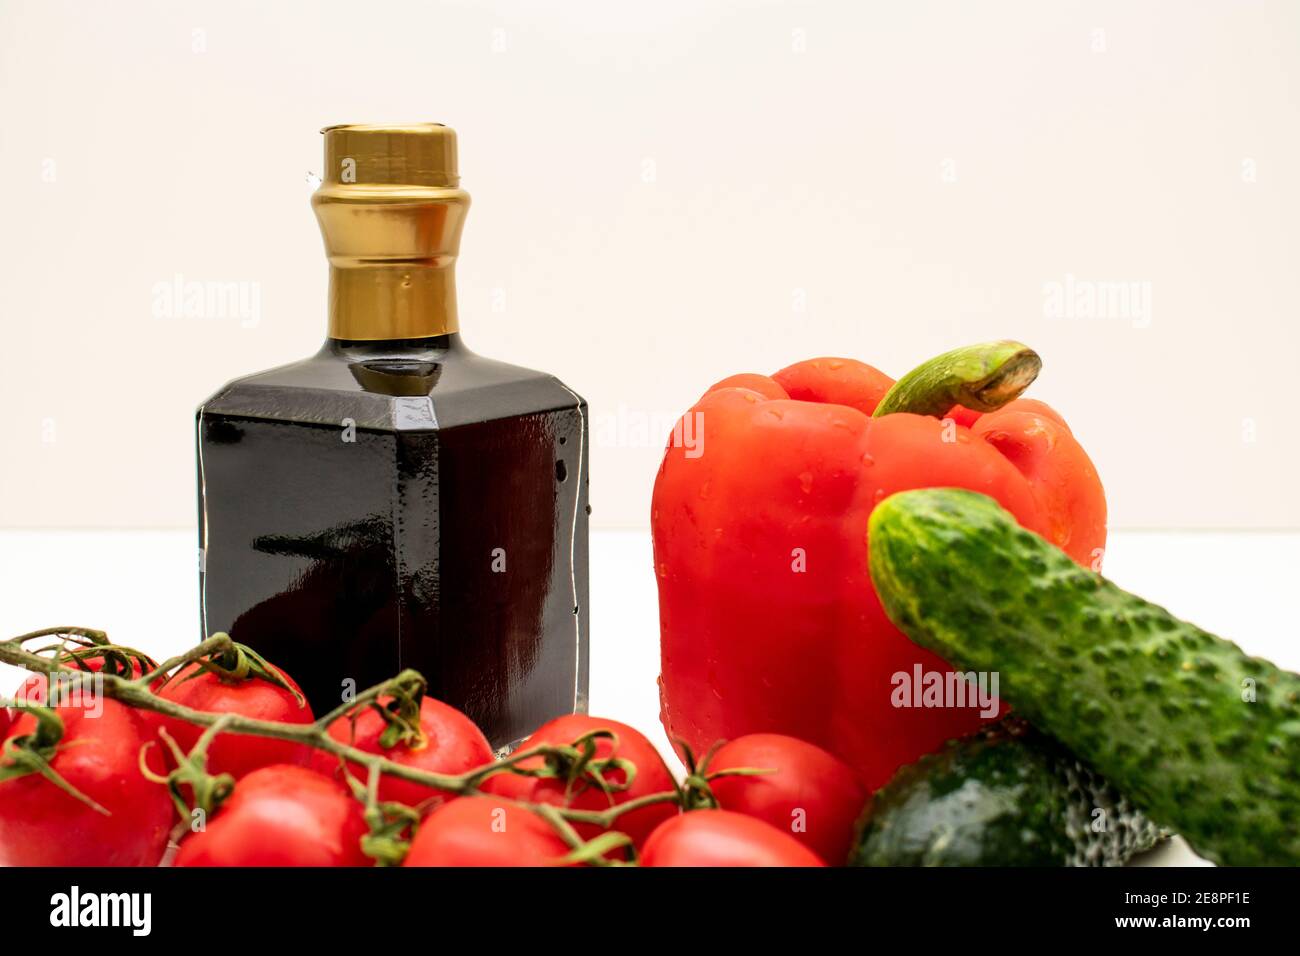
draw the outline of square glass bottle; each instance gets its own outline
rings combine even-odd
[[[318,714],[337,706],[346,695],[413,667],[429,679],[429,694],[467,712],[497,748],[509,748],[550,717],[586,709],[588,669],[587,403],[553,376],[477,356],[460,341],[453,270],[469,196],[458,187],[455,132],[442,125],[409,126],[344,126],[325,129],[325,176],[313,199],[330,264],[329,334],[320,352],[299,362],[231,381],[200,407],[197,416],[202,633],[226,631],[296,677]]]

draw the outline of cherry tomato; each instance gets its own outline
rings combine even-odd
[[[653,744],[637,730],[621,722],[582,715],[567,715],[555,719],[541,726],[524,744],[525,748],[541,744],[570,744],[582,735],[598,729],[610,730],[617,735],[617,747],[607,737],[597,740],[596,760],[605,760],[614,757],[631,762],[637,770],[628,789],[605,792],[593,781],[586,779],[577,782],[566,796],[566,781],[558,778],[535,778],[508,772],[497,774],[486,781],[482,790],[524,801],[598,811],[650,794],[674,790],[674,780]],[[613,828],[628,835],[638,848],[656,826],[679,812],[675,803],[653,804],[619,816]],[[612,767],[601,774],[608,783],[621,785],[627,782],[622,768]],[[592,839],[601,829],[589,824],[576,824],[575,828],[584,839]],[[539,757],[522,762],[523,767],[541,767],[545,761]]]
[[[495,796],[464,796],[434,809],[421,823],[402,866],[449,867],[528,867],[561,866],[570,848],[549,823],[525,807]]]
[[[272,668],[294,690],[288,690],[262,678],[230,679],[210,671],[197,673],[199,666],[192,663],[172,677],[158,692],[160,697],[197,710],[218,713],[233,713],[252,718],[306,725],[314,720],[312,711],[293,679],[279,668]],[[312,749],[292,742],[248,735],[221,733],[212,742],[208,750],[207,771],[213,774],[230,773],[237,779],[257,769],[274,764],[307,764],[312,758]],[[197,742],[205,728],[185,721],[161,717],[158,722],[170,733],[182,750],[188,753]]]
[[[355,722],[349,717],[340,718],[329,726],[331,737],[367,752],[381,755],[397,763],[426,771],[448,774],[460,774],[489,763],[495,758],[491,746],[479,728],[465,715],[451,706],[426,696],[421,702],[420,725],[426,740],[417,748],[400,742],[390,749],[383,748],[379,738],[388,725],[384,717],[370,706],[356,714]],[[394,801],[414,806],[445,793],[436,789],[385,774],[379,784],[378,795],[381,801]],[[340,758],[317,750],[312,759],[313,769],[338,777],[342,772]],[[349,762],[349,771],[363,783],[366,779],[366,771],[358,765]]]
[[[649,837],[641,853],[640,864],[647,867],[823,867],[826,863],[791,835],[753,817],[725,810],[699,810],[682,814],[661,824]]]
[[[29,774],[0,782],[0,866],[155,866],[166,849],[168,832],[175,820],[175,809],[164,787],[145,778],[139,770],[139,754],[151,735],[150,725],[134,709],[108,698],[98,697],[93,705],[56,707],[65,730],[48,765],[70,786],[108,811],[107,816],[61,789],[41,774]],[[31,734],[38,728],[35,715],[23,712],[13,723],[8,738]]]
[[[193,832],[183,840],[174,865],[185,867],[281,866],[367,866],[373,862],[362,852],[361,841],[368,831],[361,805],[339,783],[302,766],[281,764],[262,767],[239,779],[232,794],[201,831]]]
[[[848,856],[856,823],[869,794],[848,765],[821,748],[795,738],[777,734],[751,734],[729,741],[714,754],[706,769],[709,773],[736,768],[771,768],[775,772],[758,775],[724,776],[711,781],[710,786],[721,807],[762,820],[788,833],[831,865],[842,865]]]

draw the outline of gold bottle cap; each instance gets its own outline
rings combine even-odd
[[[406,125],[335,125],[322,130],[325,140],[325,161],[324,182],[334,184],[395,185],[455,188],[459,184],[456,135],[453,129],[438,123],[421,123]]]
[[[444,335],[458,330],[453,269],[470,196],[459,188],[455,130],[437,123],[403,125],[343,125],[324,128],[325,160],[322,182],[312,199],[331,266],[329,327],[331,338],[350,340],[410,339]]]

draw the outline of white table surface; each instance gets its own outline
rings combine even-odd
[[[0,633],[7,636],[55,625],[83,625],[107,630],[114,638],[162,658],[178,652],[198,640],[196,546],[192,531],[0,531]],[[1282,666],[1300,671],[1300,642],[1295,621],[1294,598],[1300,575],[1300,533],[1114,532],[1107,547],[1106,573],[1118,583]],[[668,752],[667,742],[658,720],[656,678],[658,671],[657,604],[648,532],[594,532],[591,543],[592,639],[590,712],[636,726]],[[1201,863],[1179,840],[1148,855],[1143,864],[1180,865]],[[0,664],[0,687],[16,686],[20,675]]]

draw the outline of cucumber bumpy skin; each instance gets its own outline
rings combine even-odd
[[[1152,847],[1165,835],[1110,785],[1049,738],[1013,715],[970,736],[951,741],[942,749],[900,769],[886,786],[877,791],[860,821],[857,843],[849,861],[852,866],[1115,866]]]
[[[1180,833],[1202,857],[1227,865],[1295,865],[1300,863],[1300,678],[1172,615],[1083,568],[1040,537],[1024,529],[991,498],[958,489],[931,489],[898,493],[877,505],[869,522],[870,564],[874,585],[891,620],[916,643],[938,654],[959,670],[998,672],[1002,696],[1020,713],[1102,774],[1153,820]]]

